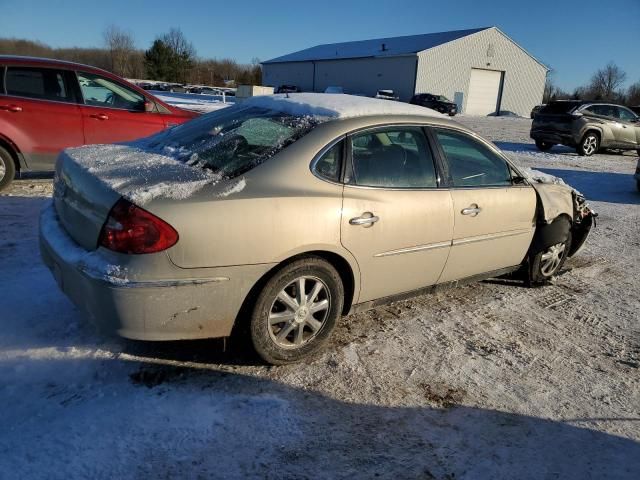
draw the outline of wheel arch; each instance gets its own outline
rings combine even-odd
[[[275,265],[262,275],[253,285],[245,297],[234,323],[233,328],[232,335],[236,334],[241,335],[240,331],[246,330],[254,303],[260,292],[269,279],[284,267],[295,261],[312,257],[320,258],[326,261],[336,269],[343,283],[345,295],[342,314],[345,315],[349,312],[359,290],[359,279],[358,272],[345,257],[335,252],[327,250],[310,250],[287,257]]]
[[[22,164],[20,160],[21,154],[19,149],[16,144],[6,137],[0,133],[0,147],[2,147],[9,152],[14,162],[17,171],[19,172],[22,168]]]
[[[531,253],[535,253],[543,250],[555,244],[565,242],[568,238],[571,231],[573,222],[571,216],[566,213],[561,213],[551,221],[546,223],[538,223],[529,251]]]

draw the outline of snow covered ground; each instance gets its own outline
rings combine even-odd
[[[550,286],[531,290],[507,281],[489,281],[397,303],[343,319],[325,353],[307,363],[277,368],[260,366],[235,346],[225,352],[222,340],[148,344],[103,337],[94,330],[60,292],[37,254],[37,214],[51,191],[50,179],[20,179],[0,202],[0,479],[169,478],[382,478],[405,479],[640,478],[640,198],[633,181],[636,155],[598,155],[585,159],[564,148],[538,153],[528,137],[530,119],[455,117],[497,143],[522,164],[558,175],[582,191],[601,215],[585,249],[567,263],[564,273]]]

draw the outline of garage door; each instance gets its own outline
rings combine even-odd
[[[487,115],[496,112],[499,96],[502,76],[502,72],[489,70],[477,69],[471,69],[471,73],[468,97],[465,113],[472,115]]]

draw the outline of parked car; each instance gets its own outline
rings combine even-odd
[[[640,159],[639,157],[637,164],[634,177],[636,181],[636,185],[639,192],[640,190]]]
[[[343,87],[339,86],[329,86],[325,89],[324,93],[331,94],[341,94],[345,93]]]
[[[435,95],[428,93],[415,94],[411,99],[409,103],[432,109],[444,114],[447,114],[454,117],[457,113],[457,105],[444,96],[440,95]]]
[[[638,116],[626,107],[613,104],[568,100],[564,101],[554,101],[543,107],[533,120],[530,135],[535,141],[537,148],[544,151],[548,150],[556,144],[560,144],[576,148],[579,155],[588,156],[595,154],[601,148],[608,148],[624,150],[637,150],[640,156],[640,120]]]
[[[77,148],[64,151],[58,160],[52,203],[43,210],[40,220],[40,253],[64,292],[102,328],[136,340],[168,340],[229,336],[233,330],[247,333],[260,357],[274,365],[296,361],[320,349],[342,315],[449,285],[521,271],[530,283],[544,283],[558,272],[565,260],[583,245],[594,217],[582,196],[564,184],[537,183],[496,147],[466,128],[421,107],[348,95],[293,94],[257,97],[132,144]]]
[[[379,99],[388,100],[398,101],[399,97],[397,96],[393,90],[384,89],[382,90],[378,90],[375,96],[375,98]]]
[[[283,94],[286,93],[298,93],[301,91],[298,86],[292,85],[280,85],[275,91],[275,93]]]
[[[199,115],[170,106],[141,89],[110,73],[99,69],[74,63],[54,60],[0,55],[0,190],[10,184],[16,172],[52,170],[57,156],[63,148],[88,144],[121,142],[150,135],[171,126],[185,122]]]
[[[540,104],[542,105],[537,105],[533,107],[530,114],[530,118],[533,119],[535,116],[546,104]]]

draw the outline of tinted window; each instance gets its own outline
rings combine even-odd
[[[637,119],[637,116],[627,109],[622,107],[616,107],[617,117],[625,121],[629,121]]]
[[[435,169],[432,155],[423,132],[420,128],[407,127],[403,128],[393,128],[355,135],[352,140],[353,180],[355,184],[365,186],[400,188],[429,188],[437,186]]]
[[[60,101],[70,101],[68,89],[65,80],[64,73],[58,70],[41,68],[13,67],[8,67],[5,81],[7,94],[10,95],[40,99]]]
[[[317,174],[329,180],[336,182],[340,180],[343,146],[344,142],[340,141],[335,145],[325,152],[315,164],[315,170]]]
[[[134,145],[145,150],[170,156],[196,168],[205,168],[229,178],[239,175],[262,163],[301,137],[313,128],[314,122],[307,117],[298,117],[276,111],[255,107],[245,107],[238,105],[205,115],[186,123],[164,131],[152,137],[135,142]]]
[[[541,113],[546,114],[560,114],[569,113],[582,104],[578,101],[553,101],[541,108]]]
[[[507,163],[483,144],[464,134],[446,130],[436,130],[437,137],[445,154],[454,187],[474,187],[511,185],[511,174]]]
[[[107,78],[84,72],[78,72],[77,75],[85,104],[94,106],[143,111],[145,99],[144,96],[126,87]]]

